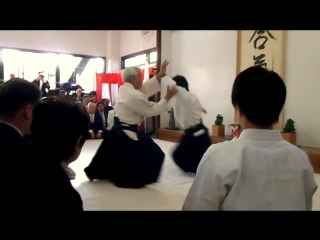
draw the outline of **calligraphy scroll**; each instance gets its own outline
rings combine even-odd
[[[277,72],[284,80],[284,65],[285,35],[285,31],[281,30],[245,30],[243,31],[238,31],[237,54],[237,74],[251,66],[258,65],[268,69]],[[278,124],[276,124],[275,129],[282,130],[283,126],[283,114],[281,113]]]

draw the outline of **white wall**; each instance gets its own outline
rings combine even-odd
[[[171,47],[171,59],[170,63],[171,67],[171,76],[178,74],[184,75],[188,79],[190,91],[196,94],[207,111],[207,115],[203,115],[203,122],[210,130],[217,114],[223,114],[225,126],[234,122],[234,114],[230,96],[232,86],[236,72],[236,61],[237,31],[171,31],[171,46],[170,45],[170,30],[165,34],[163,30],[162,45],[162,60],[170,58],[169,49]],[[161,127],[168,127],[168,114],[164,113],[160,117],[166,120],[161,121]],[[231,128],[226,127],[226,133],[231,135]]]
[[[107,55],[106,55],[108,60],[107,64],[107,69],[110,69],[111,72],[116,72],[121,70],[121,65],[120,46],[120,32],[122,31],[114,31],[108,30],[110,31],[107,31],[106,39]],[[111,66],[108,66],[110,64],[111,62]]]
[[[149,34],[143,35],[141,34],[141,30],[123,30],[118,32],[120,32],[120,57],[136,53],[142,51],[154,48],[156,47],[156,30],[150,30]]]
[[[50,30],[32,31],[23,30],[21,31],[0,31],[0,47],[7,47],[27,49],[79,54],[107,57],[111,62],[111,68],[112,72],[121,71],[121,56],[123,56],[131,54],[156,47],[156,30],[150,30],[149,34],[143,35],[141,34],[141,30],[131,31],[82,31],[70,31],[64,30],[48,31]]]
[[[49,31],[45,30],[37,31],[29,31],[26,30],[22,31],[0,31],[0,46],[5,47],[20,48],[34,50],[38,50],[58,52],[69,53],[98,56],[106,57],[106,31],[71,31],[63,30]]]
[[[123,56],[131,54],[156,47],[156,30],[150,30],[149,34],[143,35],[141,34],[141,30],[131,31],[70,31],[64,30],[48,31],[50,30],[32,31],[23,30],[21,31],[0,31],[0,47],[22,48],[23,49],[48,51],[79,54],[105,57],[109,60],[111,60],[111,71],[116,72],[121,70],[121,56]]]
[[[141,34],[141,30],[123,30],[121,31],[106,31],[106,55],[108,60],[107,64],[110,64],[111,60],[111,66],[107,66],[107,69],[109,69],[113,72],[117,72],[121,70],[121,57],[139,52],[146,50],[151,49],[156,47],[156,30],[150,30],[149,34],[143,35]]]
[[[191,91],[197,94],[208,113],[204,118],[204,123],[210,130],[217,114],[222,114],[225,119],[224,123],[227,125],[233,122],[234,111],[230,99],[231,89],[236,73],[236,58],[237,36],[236,31],[162,31],[162,60],[167,59],[170,61],[168,72],[169,75],[182,74],[188,79]],[[318,133],[320,118],[320,31],[287,31],[285,74],[284,79],[286,83],[288,92],[287,99],[284,109],[284,119],[292,118],[296,122],[297,136],[297,144],[299,145],[320,148],[320,134]],[[161,128],[168,127],[168,114],[164,112],[161,116]],[[226,134],[231,134],[231,128],[226,127]],[[166,90],[162,89],[162,98]]]
[[[320,114],[320,31],[288,31],[287,33],[285,74],[284,78],[287,86],[287,99],[284,111],[285,120],[291,118],[296,122],[297,136],[297,144],[299,145],[320,148],[320,136],[319,132]]]
[[[173,57],[172,48],[172,34],[173,32],[169,30],[164,30],[162,31],[161,32],[161,59],[162,61],[166,60],[170,63],[169,64],[167,67],[167,74],[170,76],[172,76],[172,55]],[[166,112],[160,115],[160,127],[163,128],[168,127],[169,123],[169,114]],[[162,88],[161,93],[161,98],[162,100],[165,96],[166,92],[166,88]]]

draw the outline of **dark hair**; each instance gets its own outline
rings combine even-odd
[[[35,147],[46,149],[50,153],[48,157],[52,160],[57,162],[69,159],[75,151],[75,147],[78,139],[82,136],[81,143],[83,145],[88,134],[90,121],[87,113],[83,110],[82,105],[77,104],[68,100],[61,99],[53,97],[50,97],[39,103],[35,108],[33,112],[33,120],[31,126],[32,137]]]
[[[188,91],[189,91],[188,85],[188,81],[187,80],[184,76],[180,75],[177,75],[171,79],[174,79],[172,80],[176,82],[176,85],[184,88]]]
[[[284,81],[277,73],[268,70],[260,66],[254,66],[248,68],[236,76],[232,89],[231,100],[234,107],[238,106],[250,122],[262,126],[269,126],[278,122],[280,114],[286,99],[286,87]]]
[[[90,98],[90,95],[85,94],[82,98],[82,99],[89,98]]]
[[[100,102],[97,102],[96,106],[98,109],[99,105],[103,104],[101,105],[105,106],[104,105],[102,101],[98,101]]]
[[[3,84],[0,90],[0,117],[12,117],[20,110],[24,108],[29,105],[35,106],[40,100],[41,96],[41,92],[37,86],[37,85],[33,83],[23,79],[16,78],[7,81]]]

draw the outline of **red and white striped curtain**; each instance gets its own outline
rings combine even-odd
[[[123,85],[124,83],[122,79],[122,77],[120,73],[102,73],[100,74],[96,74],[96,92],[97,100],[99,101],[104,98],[108,98],[112,104],[113,104],[117,96],[119,87]]]
[[[96,92],[97,100],[99,101],[102,99],[106,98],[110,99],[111,104],[113,104],[118,94],[118,91],[120,87],[124,84],[121,73],[102,73],[100,74],[96,74]],[[152,67],[148,67],[147,63],[145,68],[141,70],[142,76],[143,81],[144,81],[148,80],[150,75],[156,76],[156,70]],[[145,132],[145,119],[141,124],[139,128],[140,130],[144,130]],[[145,75],[145,73],[146,72],[149,74]]]

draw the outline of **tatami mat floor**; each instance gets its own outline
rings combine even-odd
[[[163,150],[166,154],[166,157],[159,182],[140,189],[121,189],[116,187],[111,183],[107,181],[99,181],[89,182],[83,170],[90,162],[101,142],[101,140],[90,140],[86,142],[78,160],[69,166],[76,172],[76,179],[72,181],[74,186],[82,196],[85,210],[181,210],[183,203],[194,177],[184,173],[174,164],[169,154],[175,143],[168,142],[156,139],[155,141]],[[313,210],[320,210],[320,190],[318,190],[314,197]],[[318,173],[315,177],[318,184],[320,187],[320,176]]]

